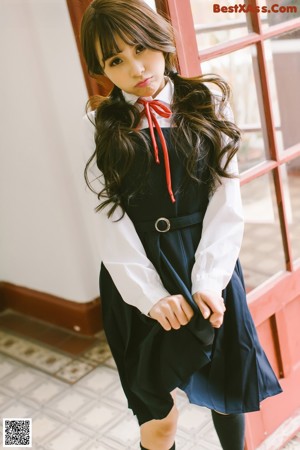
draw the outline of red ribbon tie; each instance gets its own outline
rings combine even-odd
[[[176,201],[173,193],[172,186],[170,164],[168,151],[166,141],[160,126],[154,112],[155,112],[162,117],[169,118],[172,113],[170,109],[165,105],[157,100],[146,100],[141,98],[137,101],[145,107],[142,113],[146,116],[148,121],[150,134],[154,150],[155,163],[159,164],[160,163],[158,151],[158,147],[155,136],[154,129],[154,125],[157,130],[160,140],[162,148],[164,158],[166,181],[167,187],[171,200],[173,203]]]

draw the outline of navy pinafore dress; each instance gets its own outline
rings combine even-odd
[[[203,406],[225,413],[240,413],[258,410],[260,402],[267,397],[282,392],[279,383],[259,343],[256,331],[248,309],[241,266],[238,260],[231,279],[222,294],[226,305],[224,323],[220,329],[213,329],[208,321],[203,318],[193,300],[191,293],[191,275],[195,252],[201,237],[203,219],[208,203],[207,173],[203,162],[199,164],[198,171],[203,181],[200,185],[190,180],[183,182],[186,176],[183,157],[176,152],[172,143],[170,128],[162,128],[167,143],[172,177],[172,185],[177,200],[173,204],[167,191],[164,163],[156,164],[153,159],[147,179],[147,185],[133,201],[124,207],[133,222],[147,254],[159,274],[164,285],[170,294],[182,294],[194,309],[194,315],[189,324],[177,330],[165,331],[158,322],[144,315],[136,308],[124,302],[103,263],[100,272],[100,291],[102,303],[104,329],[114,358],[116,362],[120,378],[129,406],[137,417],[140,425],[152,419],[162,419],[170,412],[173,402],[170,392],[177,387],[185,391],[191,403]],[[124,185],[124,190],[144,172],[144,149],[141,145],[141,153],[137,156]],[[170,231],[160,232],[155,229],[155,222],[160,218],[169,218],[171,223]],[[158,228],[164,230],[168,224],[164,219],[157,224]],[[160,160],[163,161],[161,145],[157,137]],[[148,137],[149,129],[142,131]]]

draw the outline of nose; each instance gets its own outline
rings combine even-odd
[[[145,70],[144,64],[142,60],[137,59],[133,59],[130,66],[131,76],[136,77],[141,76]]]

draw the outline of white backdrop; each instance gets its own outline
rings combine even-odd
[[[86,201],[82,171],[82,150],[81,125],[87,94],[65,0],[0,0],[0,56],[1,60],[0,83],[0,110],[1,120],[0,147],[1,155],[0,196],[1,232],[0,236],[1,280],[24,286],[80,302],[87,302],[98,295],[98,273],[99,265],[94,218],[94,214]]]

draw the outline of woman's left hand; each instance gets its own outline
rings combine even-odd
[[[225,311],[226,310],[223,298],[215,292],[211,291],[207,291],[203,292],[198,292],[193,295],[193,298],[198,306],[204,318],[209,320],[213,328],[218,328],[222,325]]]

